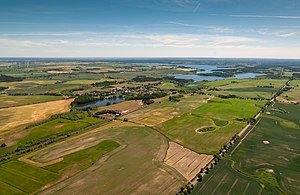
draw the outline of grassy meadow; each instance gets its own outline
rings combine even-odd
[[[225,144],[229,141],[232,136],[242,130],[247,123],[245,121],[255,116],[261,110],[256,106],[263,106],[267,101],[246,100],[236,99],[228,99],[214,98],[207,103],[191,111],[167,121],[158,126],[157,125],[158,130],[172,140],[200,153],[212,154],[216,152]],[[212,131],[201,132],[201,128],[205,127],[215,127]]]

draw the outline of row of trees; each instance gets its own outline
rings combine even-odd
[[[85,130],[93,126],[100,124],[104,122],[100,122],[98,123],[90,124],[87,126],[74,129],[60,133],[52,135],[35,140],[32,140],[20,145],[15,149],[9,152],[5,153],[1,156],[0,157],[0,162],[7,160],[13,157],[13,156],[22,154],[27,153],[33,151],[37,149],[66,138]]]
[[[184,96],[180,94],[180,95],[169,96],[169,101],[174,102],[179,102],[180,101],[180,97],[181,98]]]

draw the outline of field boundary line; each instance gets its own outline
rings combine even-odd
[[[236,147],[232,150],[229,156],[231,156],[235,151],[242,143],[253,130],[259,123],[261,120],[261,118],[255,123],[254,127],[253,125],[252,127],[247,133],[240,141]]]
[[[248,182],[244,190],[242,195],[245,195],[250,185],[250,182]]]
[[[226,178],[228,174],[227,172],[227,174],[223,176],[223,177],[216,187],[215,188],[213,192],[210,194],[213,195],[222,183]]]
[[[12,185],[2,180],[0,180],[0,182],[7,184],[7,185],[12,187],[20,191],[26,193],[24,194],[28,194],[29,193],[21,189],[14,185]]]
[[[237,178],[234,182],[231,187],[227,193],[227,195],[230,195],[232,190],[235,186],[239,179]]]

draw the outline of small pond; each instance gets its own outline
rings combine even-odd
[[[93,102],[81,105],[76,106],[76,109],[80,109],[93,108],[98,107],[105,106],[109,103],[112,104],[121,102],[125,101],[125,98],[123,98],[117,97],[119,98],[110,99],[100,100]]]

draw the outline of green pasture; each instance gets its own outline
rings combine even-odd
[[[255,105],[262,106],[267,102],[265,101],[233,99],[228,99],[214,98],[214,99],[190,112],[183,114],[165,122],[157,127],[161,133],[165,134],[168,138],[185,146],[197,152],[202,153],[212,154],[216,152],[225,144],[229,141],[232,136],[242,130],[246,124],[245,120],[252,118],[261,110]],[[200,133],[196,131],[205,127],[214,127],[216,130]]]

